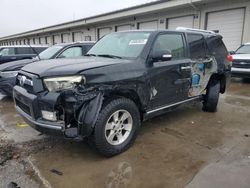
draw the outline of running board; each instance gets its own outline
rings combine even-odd
[[[170,108],[175,106],[189,102],[200,99],[202,99],[202,96],[196,96],[198,97],[194,97],[180,102],[172,104],[165,106],[152,110],[151,110],[145,113],[148,115],[149,115],[156,112]]]

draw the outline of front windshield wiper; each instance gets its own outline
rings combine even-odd
[[[100,57],[104,57],[111,58],[122,59],[122,57],[114,55],[106,54],[100,54],[96,56]]]

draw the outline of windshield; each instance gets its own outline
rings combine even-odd
[[[63,46],[60,46],[56,45],[58,46],[53,46],[48,48],[39,54],[40,59],[45,60],[52,58],[59,50],[63,48]]]
[[[150,35],[150,33],[148,32],[122,32],[120,33],[114,33],[107,35],[104,37],[94,45],[88,53],[87,55],[100,56],[112,58],[116,57],[121,58],[135,58],[139,56],[147,42]]]
[[[243,45],[245,46],[241,46],[236,52],[236,54],[250,54],[250,45]]]

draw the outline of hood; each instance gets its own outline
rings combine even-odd
[[[1,64],[0,67],[0,71],[14,71],[19,70],[24,66],[31,63],[37,61],[34,59],[26,59],[22,60],[14,61],[7,63]]]
[[[82,57],[84,58],[76,59],[55,59],[42,61],[34,63],[32,63],[22,68],[22,70],[30,73],[35,74],[41,77],[46,77],[66,75],[73,75],[81,72],[85,70],[91,69],[99,67],[109,66],[111,65],[123,63],[130,62],[129,60],[120,59],[116,59],[97,57]]]
[[[236,54],[234,55],[233,56],[233,60],[250,60],[250,54]]]

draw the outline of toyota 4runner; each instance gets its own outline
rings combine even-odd
[[[203,103],[203,111],[215,112],[220,93],[224,93],[231,74],[231,60],[220,35],[208,31],[183,29],[172,31],[168,30],[160,31],[130,31],[113,33],[105,36],[81,59],[59,59],[45,61],[41,63],[30,64],[21,69],[17,77],[17,84],[14,88],[14,97],[17,110],[31,126],[43,133],[61,135],[67,138],[78,140],[85,138],[102,154],[106,156],[112,156],[120,153],[129,148],[136,138],[141,122],[163,113],[172,108],[181,104],[195,101]]]

